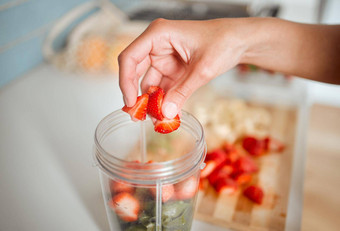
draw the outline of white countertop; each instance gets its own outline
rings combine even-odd
[[[44,64],[31,72],[1,89],[0,90],[0,184],[0,230],[33,230],[37,231],[54,230],[80,230],[84,231],[109,230],[99,180],[97,169],[93,164],[92,153],[94,130],[99,121],[106,115],[122,106],[122,99],[116,78],[107,76],[100,77],[84,76],[61,72],[49,65]],[[213,230],[217,231],[224,230],[195,220],[192,230],[199,231]]]

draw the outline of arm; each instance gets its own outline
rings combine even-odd
[[[242,58],[241,63],[247,63],[256,65],[266,69],[273,70],[306,78],[313,80],[330,83],[340,84],[340,25],[314,25],[295,23],[277,19],[263,19],[259,18],[252,21],[243,22],[247,25],[250,34],[254,34],[255,36],[249,36],[245,41],[248,47]]]
[[[324,82],[340,84],[340,26],[314,25],[301,24],[272,18],[243,18],[239,19],[219,19],[204,21],[175,21],[160,19],[155,21],[131,44],[119,55],[119,82],[126,106],[133,106],[136,101],[138,90],[138,79],[144,75],[141,85],[143,93],[151,85],[161,86],[166,92],[162,107],[162,112],[165,117],[172,118],[176,115],[190,95],[201,86],[240,63],[254,64],[263,68]]]

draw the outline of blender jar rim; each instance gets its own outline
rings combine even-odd
[[[104,137],[108,131],[112,131],[132,122],[129,116],[121,110],[116,110],[105,117],[100,121],[95,131],[95,136],[94,159],[98,167],[105,173],[111,177],[126,181],[134,184],[153,185],[157,183],[160,179],[164,183],[170,183],[188,175],[197,168],[199,168],[205,159],[206,149],[206,144],[204,138],[204,131],[198,120],[188,112],[182,111],[181,122],[182,129],[190,129],[198,138],[195,143],[195,147],[189,152],[178,158],[169,161],[146,164],[144,163],[135,163],[118,158],[105,150],[100,143],[100,139]],[[99,133],[101,128],[104,132]]]

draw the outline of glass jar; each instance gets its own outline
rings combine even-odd
[[[95,143],[94,158],[99,170],[104,200],[111,231],[151,231],[155,230],[172,231],[178,230],[189,231],[191,227],[199,182],[200,172],[206,153],[206,146],[203,129],[199,122],[190,114],[183,111],[181,117],[181,125],[179,129],[169,134],[161,134],[154,132],[152,120],[148,118],[144,121],[135,122],[131,121],[130,116],[121,110],[117,110],[107,116],[99,123],[95,132]]]

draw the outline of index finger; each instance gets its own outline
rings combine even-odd
[[[150,37],[144,32],[138,37],[120,54],[118,58],[119,66],[119,85],[125,100],[125,104],[129,107],[133,106],[135,104],[138,93],[138,81],[140,77],[138,73],[145,72],[148,68],[149,64],[145,65],[145,59],[149,59],[148,57],[151,51],[152,47],[152,41]],[[139,70],[137,71],[138,65],[142,63],[143,62],[142,68],[146,70]]]

